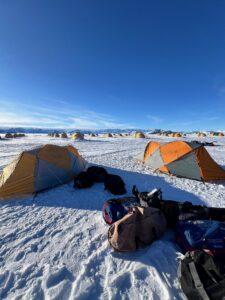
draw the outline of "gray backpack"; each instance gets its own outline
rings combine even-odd
[[[144,207],[134,207],[131,212],[126,215],[121,219],[117,221],[109,228],[108,235],[109,244],[117,251],[124,252],[130,251],[134,251],[138,249],[149,245],[155,240],[159,239],[164,233],[166,229],[166,220],[163,214],[159,209],[150,207],[142,208]]]

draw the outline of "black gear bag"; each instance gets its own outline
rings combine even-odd
[[[184,259],[181,260],[178,271],[178,277],[183,291],[187,298],[191,300],[225,300],[225,280],[224,263],[202,251],[198,250],[187,252],[185,255]]]

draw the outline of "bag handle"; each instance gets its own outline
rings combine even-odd
[[[196,268],[195,264],[193,261],[188,264],[194,283],[195,286],[198,291],[198,292],[202,298],[202,300],[210,300],[210,299],[207,294],[201,281],[197,271]]]

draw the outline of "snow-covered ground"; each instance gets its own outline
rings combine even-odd
[[[116,253],[109,246],[107,239],[108,226],[103,222],[101,210],[104,201],[114,196],[104,190],[103,184],[96,184],[89,189],[79,190],[73,189],[73,182],[20,200],[4,201],[0,202],[0,299],[140,299],[186,299],[179,287],[177,276],[178,261],[181,256],[180,250],[174,241],[173,232],[168,230],[161,240],[156,241],[150,246],[134,253]],[[127,190],[127,195],[131,195],[131,190],[134,183],[142,191],[147,191],[157,187],[162,189],[164,198],[182,201],[187,200],[200,204],[219,207],[225,207],[225,184],[206,183],[173,177],[153,172],[148,168],[134,160],[133,157],[143,151],[149,140],[170,141],[175,138],[159,137],[149,134],[149,138],[136,140],[130,137],[118,137],[110,138],[96,137],[73,142],[68,139],[52,138],[45,135],[31,134],[24,138],[5,140],[0,140],[0,170],[21,152],[39,145],[49,143],[61,145],[70,143],[74,145],[85,159],[90,163],[102,165],[110,172],[122,176],[126,184]],[[189,135],[186,140],[214,141],[218,146],[206,148],[219,165],[225,166],[225,137],[217,137],[197,138]]]

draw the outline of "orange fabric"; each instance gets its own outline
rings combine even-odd
[[[225,170],[215,162],[204,147],[202,147],[195,150],[195,151],[199,164],[201,172],[201,176],[204,181],[217,180],[225,180]]]
[[[149,142],[146,147],[145,149],[144,156],[144,162],[147,158],[148,160],[148,157],[152,155],[153,153],[154,152],[159,148],[161,144],[158,142]]]
[[[168,166],[164,166],[158,169],[158,170],[162,172],[169,173],[169,171],[167,167]]]
[[[66,148],[67,147],[62,147],[54,145],[50,145],[50,144],[45,146],[39,151],[38,156],[39,158],[62,168],[66,170],[69,170],[70,168],[70,159],[68,151]]]
[[[175,160],[192,151],[193,150],[189,145],[184,142],[180,141],[173,141],[175,142],[168,143],[164,145],[161,146],[160,149],[161,156],[164,162],[164,164],[167,164]]]

